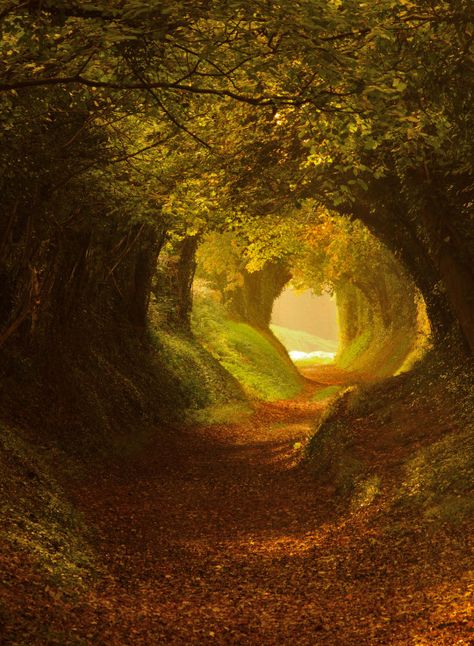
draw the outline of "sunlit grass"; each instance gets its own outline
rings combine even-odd
[[[195,300],[193,315],[193,331],[204,346],[241,385],[246,393],[251,397],[270,401],[295,397],[301,390],[303,381],[289,360],[278,347],[276,343],[272,343],[271,337],[245,323],[229,319],[221,306],[210,299],[202,297]]]
[[[315,367],[323,365],[330,365],[334,363],[334,357],[328,356],[327,357],[321,356],[313,356],[315,355],[298,358],[292,358],[292,359],[296,366],[300,367],[305,368]]]

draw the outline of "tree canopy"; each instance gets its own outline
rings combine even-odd
[[[7,298],[2,306],[0,343],[19,336],[40,336],[53,325],[59,328],[85,317],[121,317],[143,326],[157,260],[164,245],[211,232],[245,230],[249,247],[268,260],[283,259],[292,250],[291,236],[280,232],[314,225],[310,216],[300,219],[309,198],[319,209],[362,221],[402,262],[426,301],[435,339],[456,331],[472,353],[474,347],[473,212],[473,56],[474,10],[469,1],[385,0],[375,3],[348,0],[246,3],[242,0],[146,2],[125,0],[87,2],[15,0],[0,3],[1,56],[0,75],[2,200],[0,282]]]

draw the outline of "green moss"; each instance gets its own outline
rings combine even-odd
[[[15,551],[27,553],[29,558],[51,584],[76,590],[83,588],[96,568],[92,549],[88,545],[88,532],[81,514],[75,510],[56,478],[57,461],[65,465],[65,457],[49,452],[43,457],[38,448],[21,436],[19,430],[2,425],[0,437],[0,464],[2,475],[2,503],[0,507],[0,529],[3,539],[12,546]]]

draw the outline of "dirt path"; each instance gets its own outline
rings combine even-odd
[[[236,426],[192,429],[180,440],[175,464],[163,465],[163,456],[150,450],[145,463],[141,461],[125,473],[106,478],[81,492],[81,506],[88,509],[88,517],[99,530],[102,556],[113,577],[122,587],[123,603],[120,622],[134,632],[134,643],[168,643],[172,644],[231,643],[239,644],[314,643],[314,637],[308,642],[298,641],[303,621],[306,631],[314,635],[325,629],[320,604],[313,599],[311,575],[307,572],[308,558],[315,567],[314,548],[324,533],[321,527],[324,504],[311,486],[310,476],[297,463],[299,452],[297,443],[305,440],[320,406],[301,403],[281,403],[263,406],[253,420]],[[114,626],[110,625],[110,638],[117,639]]]
[[[453,563],[449,550],[456,550],[456,537],[448,537],[434,548],[429,536],[420,531],[414,551],[412,532],[382,535],[372,522],[373,512],[336,518],[328,491],[317,488],[307,468],[299,463],[298,443],[304,441],[323,405],[301,401],[262,405],[253,419],[234,426],[192,429],[180,435],[167,458],[160,447],[149,446],[148,454],[126,468],[89,483],[78,494],[78,503],[97,532],[96,546],[109,574],[80,609],[74,611],[80,633],[89,635],[84,644],[165,644],[320,645],[445,644],[449,646],[472,643],[438,616],[435,604],[442,594],[463,595],[466,588],[459,584],[465,573],[465,563]],[[459,590],[453,592],[453,581],[457,581]]]

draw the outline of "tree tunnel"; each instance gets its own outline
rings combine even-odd
[[[0,0],[0,548],[0,642],[14,644],[293,643],[472,643],[472,531],[474,452],[474,1],[463,0]],[[293,291],[311,292],[332,305],[333,328],[322,330],[321,305],[303,312],[311,327],[276,317],[280,301]]]
[[[474,239],[472,221],[473,187],[472,88],[468,42],[470,13],[462,11],[453,21],[446,6],[440,13],[427,7],[420,47],[404,34],[420,28],[416,17],[405,16],[406,6],[392,7],[307,2],[257,6],[254,15],[245,1],[221,7],[206,3],[190,6],[181,30],[181,3],[167,2],[164,12],[153,3],[130,11],[119,3],[112,11],[103,4],[89,11],[51,1],[14,4],[2,15],[6,66],[0,92],[3,123],[0,152],[2,198],[0,226],[0,347],[14,353],[46,353],[51,341],[88,328],[99,336],[125,334],[146,337],[148,304],[161,301],[163,321],[188,329],[194,246],[209,235],[236,233],[236,246],[250,251],[248,263],[228,279],[237,289],[220,288],[228,314],[267,327],[274,295],[266,292],[264,273],[273,274],[274,289],[286,284],[285,272],[303,271],[292,263],[308,240],[322,234],[314,220],[298,216],[308,200],[317,200],[321,208],[362,223],[393,255],[413,288],[414,283],[426,306],[434,342],[443,345],[450,336],[461,355],[474,352]],[[370,311],[375,326],[388,333],[391,305],[399,300],[382,280],[367,284],[366,275],[371,262],[359,255],[359,269],[351,276],[342,272],[347,260],[340,248],[326,279],[338,295],[341,312],[357,310],[348,329],[341,323],[343,341],[352,338],[354,321]],[[217,32],[232,34],[223,52],[214,41]],[[67,43],[68,54],[58,50],[56,41]],[[439,84],[432,82],[440,69],[446,70]],[[321,276],[311,276],[307,286],[321,283]],[[41,32],[39,50],[29,47]],[[104,40],[93,44],[106,25]],[[408,76],[406,69],[419,69],[419,75]],[[256,14],[262,29],[254,35]],[[379,34],[402,34],[388,40]],[[225,250],[218,246],[215,262]],[[419,96],[427,105],[420,111]],[[187,47],[197,38],[196,49]]]
[[[299,326],[300,338],[284,327],[275,325],[275,310],[283,295],[289,293],[289,286],[326,294],[327,300],[337,312],[337,325],[334,319],[329,334],[333,339],[319,339],[321,352],[313,352],[309,360],[292,353],[303,374],[309,365],[333,362],[340,368],[358,375],[362,380],[386,377],[408,369],[429,348],[431,332],[423,299],[410,276],[401,263],[364,225],[333,214],[318,212],[313,221],[295,233],[297,227],[285,235],[291,254],[282,250],[282,235],[274,229],[274,222],[269,223],[278,241],[279,257],[272,256],[269,249],[260,245],[256,248],[244,238],[231,233],[213,234],[203,240],[197,252],[197,268],[195,286],[195,298],[200,309],[207,299],[220,307],[213,315],[244,323],[260,331],[282,351],[304,350],[290,345],[302,342],[303,322]],[[308,307],[301,313],[308,323],[312,316],[317,324],[318,309],[309,309],[310,301],[306,301]],[[193,329],[200,335],[199,320]],[[286,308],[297,307],[294,299]]]

